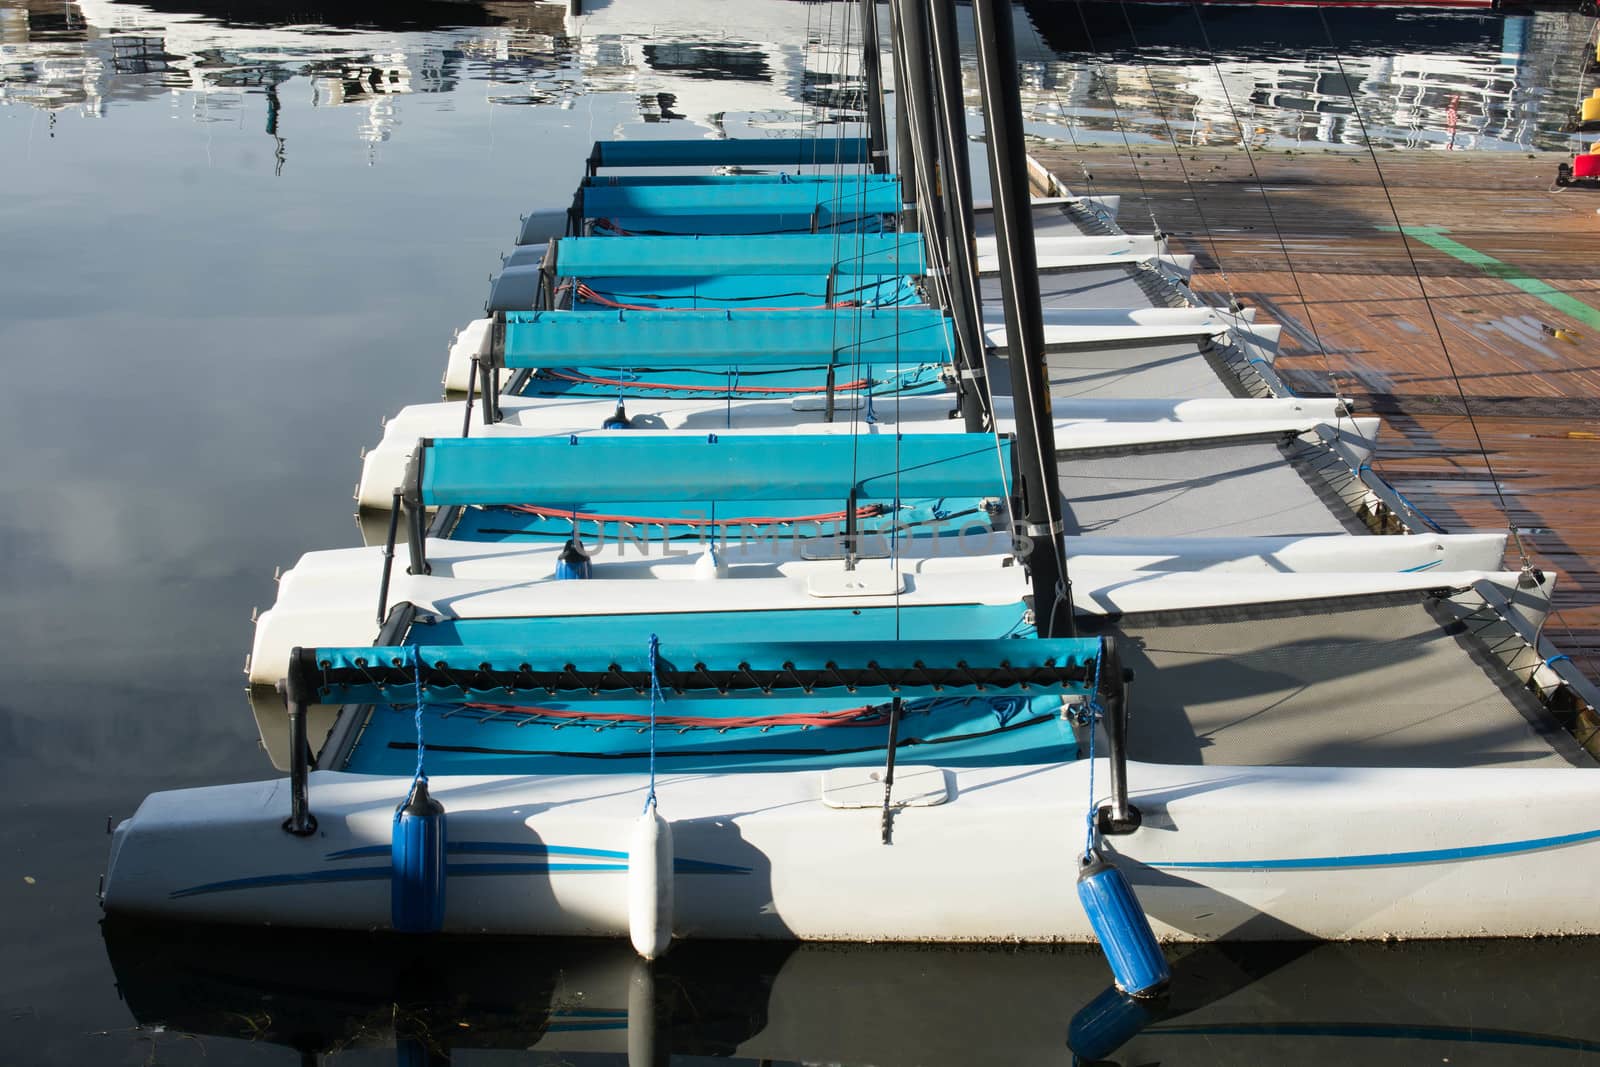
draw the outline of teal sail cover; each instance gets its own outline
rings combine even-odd
[[[842,309],[779,311],[634,311],[598,312],[542,311],[507,313],[505,325],[504,365],[515,369],[578,366],[670,367],[773,366],[947,362],[954,343],[948,319],[932,308]]]
[[[704,500],[843,500],[854,487],[858,501],[891,501],[924,497],[1008,496],[1011,465],[1009,438],[962,434],[670,435],[650,432],[631,436],[548,438],[465,438],[433,440],[425,451],[421,487],[423,503],[429,506],[553,503],[606,500],[670,502]]]
[[[557,243],[556,272],[563,277],[605,276],[610,278],[790,276],[897,277],[923,274],[927,268],[921,235],[867,234],[784,234],[759,236],[689,236],[565,237]]]
[[[595,142],[590,159],[592,167],[755,166],[811,166],[860,165],[871,161],[870,146],[866,138],[835,137],[831,138],[665,139]]]
[[[891,214],[900,210],[899,182],[875,177],[861,177],[846,181],[823,182],[761,183],[711,186],[701,185],[595,185],[584,188],[581,203],[584,217],[676,217],[731,215],[761,217],[814,214],[817,225],[824,225],[834,219],[875,214]]]
[[[329,687],[323,699],[375,703],[361,742],[346,768],[363,773],[404,774],[415,764],[417,689],[408,677],[365,682],[377,665],[407,667],[419,657],[432,671],[458,671],[462,686],[430,684],[422,691],[423,739],[430,773],[556,774],[643,773],[657,760],[668,773],[776,771],[880,765],[886,756],[891,709],[896,696],[902,701],[896,742],[903,759],[931,759],[950,767],[1052,762],[1077,758],[1077,741],[1061,710],[1063,692],[1084,692],[1094,683],[1098,639],[994,639],[845,643],[836,641],[750,642],[707,640],[697,633],[698,617],[656,616],[618,629],[662,628],[659,656],[652,662],[648,641],[609,638],[588,626],[556,643],[540,643],[578,619],[485,620],[501,639],[520,629],[530,641],[506,647],[441,645],[316,650],[322,669],[358,675],[364,680]],[[564,691],[471,687],[471,676],[487,669],[516,672],[523,668],[609,674],[710,670],[750,672],[749,676],[870,667],[888,674],[934,670],[964,672],[1007,667],[1021,674],[1038,667],[1077,668],[1078,682],[1002,685],[916,684],[796,687],[731,691],[695,688],[587,693],[577,684]],[[419,639],[447,637],[450,627],[423,626]]]

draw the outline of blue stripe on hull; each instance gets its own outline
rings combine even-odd
[[[385,880],[391,877],[391,865],[369,867],[337,868],[246,877],[196,885],[171,892],[168,898],[173,899],[243,890],[322,884]],[[605,855],[621,858],[624,862],[590,863],[546,862],[542,863],[449,863],[447,877],[471,877],[563,873],[615,873],[628,871],[625,853],[606,850],[567,849],[551,848],[553,852]],[[749,867],[690,859],[676,859],[673,870],[677,874],[718,874],[741,875],[752,873]],[[391,846],[386,844],[331,853],[325,858],[333,859],[390,853]],[[520,847],[508,842],[504,851],[515,852]],[[548,846],[529,846],[530,855]]]
[[[1566,847],[1600,839],[1600,829],[1569,834],[1499,843],[1451,848],[1319,857],[1214,861],[1186,861],[1154,862],[1147,864],[1150,868],[1176,870],[1309,870],[1405,866],[1477,860]]]

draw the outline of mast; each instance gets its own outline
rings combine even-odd
[[[1061,503],[1056,475],[1055,446],[1034,238],[1030,214],[1030,189],[1026,161],[1010,0],[973,0],[973,6],[999,265],[1003,294],[1025,515],[1026,552],[1022,556],[1032,578],[1036,627],[1043,637],[1076,633],[1066,568]]]
[[[936,89],[937,71],[933,68],[928,0],[891,0],[897,28],[896,51],[899,70],[903,73],[904,99],[909,138],[916,161],[915,174],[924,179],[917,195],[928,210],[920,214],[927,241],[937,257],[945,262],[942,271],[948,287],[931,286],[932,302],[944,304],[943,311],[954,319],[957,345],[954,360],[958,376],[957,392],[966,430],[979,431],[989,426],[979,381],[983,373],[982,338],[967,294],[953,278],[952,266],[959,260],[970,265],[971,244],[959,236],[953,216],[951,146],[943,143],[947,138]],[[964,198],[970,205],[970,186]]]
[[[892,0],[893,9],[898,15],[899,33],[896,52],[900,69],[904,74],[903,85],[911,148],[917,163],[916,172],[922,183],[916,194],[919,200],[925,196],[931,200],[922,216],[927,226],[937,234],[943,227],[939,204],[941,197],[938,163],[939,157],[930,107],[932,97],[925,0]]]
[[[886,127],[883,106],[881,58],[877,20],[876,0],[861,0],[861,17],[863,46],[862,69],[865,86],[868,135],[874,173],[885,174],[889,168]]]
[[[976,268],[970,167],[968,163],[966,122],[961,82],[959,47],[954,0],[928,0],[935,113],[940,133],[941,165],[951,299],[950,312],[954,320],[958,350],[962,366],[961,408],[968,432],[982,431],[993,425],[982,382],[986,372],[985,342],[982,330],[982,305]]]
[[[900,178],[902,194],[901,224],[905,230],[917,230],[917,160],[913,150],[911,121],[908,100],[909,80],[904,61],[905,45],[899,5],[895,0],[889,0],[892,51],[895,67],[895,82],[894,91],[896,143],[895,168]]]

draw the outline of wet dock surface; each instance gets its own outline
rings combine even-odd
[[[1285,328],[1277,371],[1294,390],[1315,396],[1338,392],[1387,423],[1374,466],[1416,506],[1448,531],[1516,529],[1506,564],[1519,567],[1517,538],[1534,564],[1560,574],[1549,636],[1593,677],[1600,673],[1600,433],[1600,192],[1554,186],[1558,155],[1473,155],[1439,152],[1367,153],[1244,151],[1237,148],[1159,149],[1087,148],[1034,143],[1031,152],[1074,192],[1122,196],[1120,223],[1129,232],[1150,232],[1153,223],[1173,238],[1173,252],[1197,255],[1194,289],[1217,301],[1233,296]],[[1477,439],[1500,482],[1498,494]]]

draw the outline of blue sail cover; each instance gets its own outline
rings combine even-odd
[[[423,694],[428,764],[433,773],[637,773],[649,769],[652,731],[657,757],[668,771],[777,771],[881,764],[885,756],[890,708],[896,695],[904,700],[898,746],[912,756],[952,767],[1047,762],[1077,757],[1073,730],[1060,713],[1062,692],[1085,692],[1094,676],[1098,639],[982,639],[978,640],[729,642],[717,629],[701,632],[699,615],[632,620],[609,637],[572,619],[481,620],[472,627],[504,638],[523,631],[525,641],[509,647],[423,644],[418,650],[431,672]],[[668,686],[657,701],[630,688],[593,694],[572,685],[561,691],[472,687],[484,670],[536,670],[648,678],[652,664],[641,628],[664,633],[655,667],[670,682],[674,671],[739,671],[760,674],[869,668],[886,672],[1015,670],[1061,666],[1081,680],[986,686],[900,682],[895,686],[817,684],[810,693],[779,682],[770,692],[685,685],[682,694]],[[344,672],[321,699],[376,705],[348,770],[385,774],[406,773],[415,760],[414,686],[402,670],[413,662],[410,646],[315,650],[324,672]],[[1002,621],[1003,612],[980,608],[969,621],[981,628]],[[423,626],[421,640],[447,638],[450,627]],[[765,612],[762,616],[829,616],[839,612]],[[402,669],[373,681],[373,669],[384,665]],[[746,613],[744,631],[768,632]],[[443,676],[466,685],[438,684]]]
[[[785,138],[751,139],[659,139],[624,141],[599,141],[594,144],[590,158],[591,167],[758,166],[830,166],[847,164],[860,165],[870,161],[870,146],[866,138]]]
[[[855,487],[858,501],[892,501],[917,498],[1007,496],[1011,468],[1010,439],[977,434],[680,436],[652,433],[611,437],[438,439],[427,444],[420,489],[426,506],[586,502],[604,500],[671,502],[702,500],[842,500]]]
[[[582,183],[583,189],[615,187],[650,186],[703,187],[729,187],[740,185],[821,183],[834,184],[862,181],[867,182],[899,182],[898,176],[865,173],[849,175],[843,178],[831,173],[781,173],[708,174],[702,173],[670,174],[640,174],[628,173],[586,177]]]
[[[655,757],[663,773],[775,772],[883,766],[887,751],[887,728],[893,695],[885,691],[819,691],[811,696],[668,696],[656,706]],[[644,774],[651,768],[649,700],[635,695],[568,698],[539,695],[511,699],[481,698],[425,705],[427,766],[431,774],[571,775]],[[976,695],[908,694],[903,700],[897,747],[900,759],[952,768],[1056,763],[1077,758],[1080,752],[1070,723],[1062,717],[1060,694],[990,690]],[[394,704],[374,703],[359,745],[343,768],[353,773],[409,776],[416,761],[414,697]]]
[[[947,363],[954,343],[948,319],[931,308],[846,309],[775,311],[722,311],[512,312],[505,317],[504,366],[515,368],[600,366],[660,368],[730,366],[815,366],[833,364]]]
[[[901,194],[898,182],[872,176],[837,182],[759,183],[713,186],[630,185],[585,187],[581,200],[583,215],[588,218],[680,217],[709,216],[813,216],[817,225],[824,226],[835,219],[898,212]]]
[[[921,275],[926,271],[922,236],[918,235],[845,234],[783,234],[758,236],[637,236],[621,240],[609,237],[562,238],[557,245],[556,273],[563,277],[634,278],[832,276],[875,278]]]

